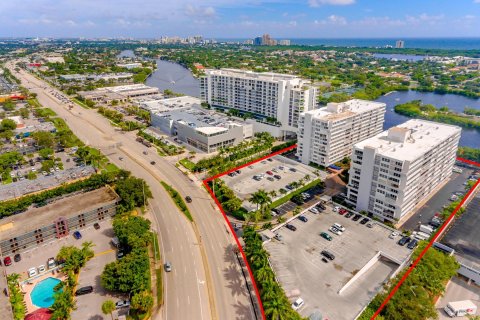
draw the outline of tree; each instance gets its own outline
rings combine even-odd
[[[64,269],[66,272],[71,271],[77,274],[81,267],[85,266],[86,262],[91,259],[95,255],[92,249],[93,243],[91,242],[84,242],[81,249],[74,246],[66,246],[62,247],[57,255],[57,260],[61,261],[65,261],[64,264]]]
[[[54,154],[54,150],[50,148],[44,148],[40,150],[39,149],[38,153],[42,158],[46,159],[50,158],[50,156]]]
[[[272,202],[271,198],[268,193],[265,190],[261,189],[252,194],[252,195],[249,201],[254,204],[257,204],[257,212],[259,207],[260,205],[260,213],[264,213],[266,206]]]
[[[37,131],[32,134],[33,139],[35,140],[38,146],[51,148],[53,147],[55,142],[53,134],[49,132],[45,131]]]
[[[122,199],[121,204],[123,206],[123,210],[128,211],[132,210],[133,208],[142,206],[146,205],[148,198],[152,198],[152,194],[149,187],[144,180],[138,178],[132,177],[128,177],[127,179],[121,180],[116,183],[115,189],[118,194]]]
[[[15,121],[11,119],[3,119],[0,123],[0,132],[3,132],[9,130],[15,130],[17,126]]]
[[[153,306],[153,298],[150,292],[146,291],[142,291],[133,295],[131,303],[132,308],[139,311],[143,313],[147,313]]]
[[[110,314],[112,319],[113,320],[113,311],[117,310],[116,309],[115,303],[111,300],[108,300],[104,301],[101,308],[104,315]]]
[[[234,212],[240,209],[242,205],[242,201],[237,197],[235,197],[223,203],[222,204],[223,208],[229,212]]]
[[[115,234],[118,238],[121,245],[123,247],[128,251],[135,247],[147,247],[151,240],[150,226],[151,222],[144,218],[137,216],[129,216],[123,217],[119,216],[114,219],[113,224],[113,229]]]

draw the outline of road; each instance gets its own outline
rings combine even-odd
[[[233,252],[235,244],[233,236],[228,233],[226,223],[207,192],[200,187],[200,182],[192,182],[171,163],[157,154],[152,148],[147,155],[143,155],[144,146],[135,141],[135,133],[122,133],[110,125],[109,121],[92,109],[85,109],[77,105],[71,110],[49,93],[50,89],[47,84],[21,69],[18,74],[10,64],[7,65],[11,70],[31,92],[36,93],[39,101],[42,105],[49,107],[65,120],[73,132],[88,145],[101,149],[111,162],[145,180],[152,190],[154,197],[149,203],[159,232],[163,258],[172,262],[174,272],[165,275],[165,306],[162,313],[164,319],[255,319],[250,299],[240,267]],[[161,180],[167,182],[180,192],[183,196],[190,195],[194,201],[189,207],[195,222],[191,223],[179,212],[159,182]],[[150,165],[150,161],[156,161],[155,166]]]

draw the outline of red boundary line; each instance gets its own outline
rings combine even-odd
[[[247,267],[248,272],[253,284],[260,308],[262,319],[266,320],[266,318],[263,306],[257,285],[252,271],[242,247],[236,234],[230,222],[227,217],[226,213],[221,205],[219,201],[208,184],[209,182],[229,173],[239,169],[261,161],[279,154],[284,153],[293,149],[298,146],[295,144],[260,158],[245,164],[237,167],[203,180],[203,184],[206,188],[220,210],[229,228],[231,233],[234,237],[238,248]]]
[[[407,271],[382,303],[378,309],[371,318],[370,320],[374,320],[380,313],[389,301],[394,295],[423,257],[427,251],[433,244],[446,227],[451,221],[467,199],[468,199],[471,194],[480,183],[480,178],[464,197],[447,219],[442,225],[440,229],[435,233],[434,237],[430,240],[428,244],[422,251],[415,261],[411,265]],[[457,157],[457,160],[463,162],[480,167],[480,163],[469,160],[463,158]]]

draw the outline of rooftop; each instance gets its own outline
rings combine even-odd
[[[372,148],[377,149],[377,152],[385,156],[400,160],[412,161],[420,157],[425,153],[450,137],[461,132],[461,128],[457,126],[417,119],[412,119],[402,124],[392,128],[364,141],[355,144],[355,148]]]
[[[186,107],[187,106],[200,105],[201,101],[197,98],[189,96],[184,96],[180,97],[176,97],[167,99],[148,100],[138,101],[141,108],[152,112],[164,112],[172,110],[178,108]]]
[[[204,71],[208,74],[217,75],[222,75],[236,77],[252,78],[260,80],[272,81],[289,80],[302,80],[301,78],[295,75],[283,74],[268,72],[255,72],[248,70],[232,69],[226,68],[221,69],[207,69]]]
[[[381,108],[385,109],[385,104],[383,103],[364,100],[357,99],[353,99],[345,102],[339,103],[328,103],[326,107],[324,107],[306,112],[303,114],[311,114],[314,119],[319,119],[327,121],[334,121],[349,118],[358,114],[376,109]]]

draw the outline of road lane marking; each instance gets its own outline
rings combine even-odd
[[[109,250],[108,250],[95,254],[94,257],[96,257],[110,253],[115,252],[115,250],[111,249]]]

